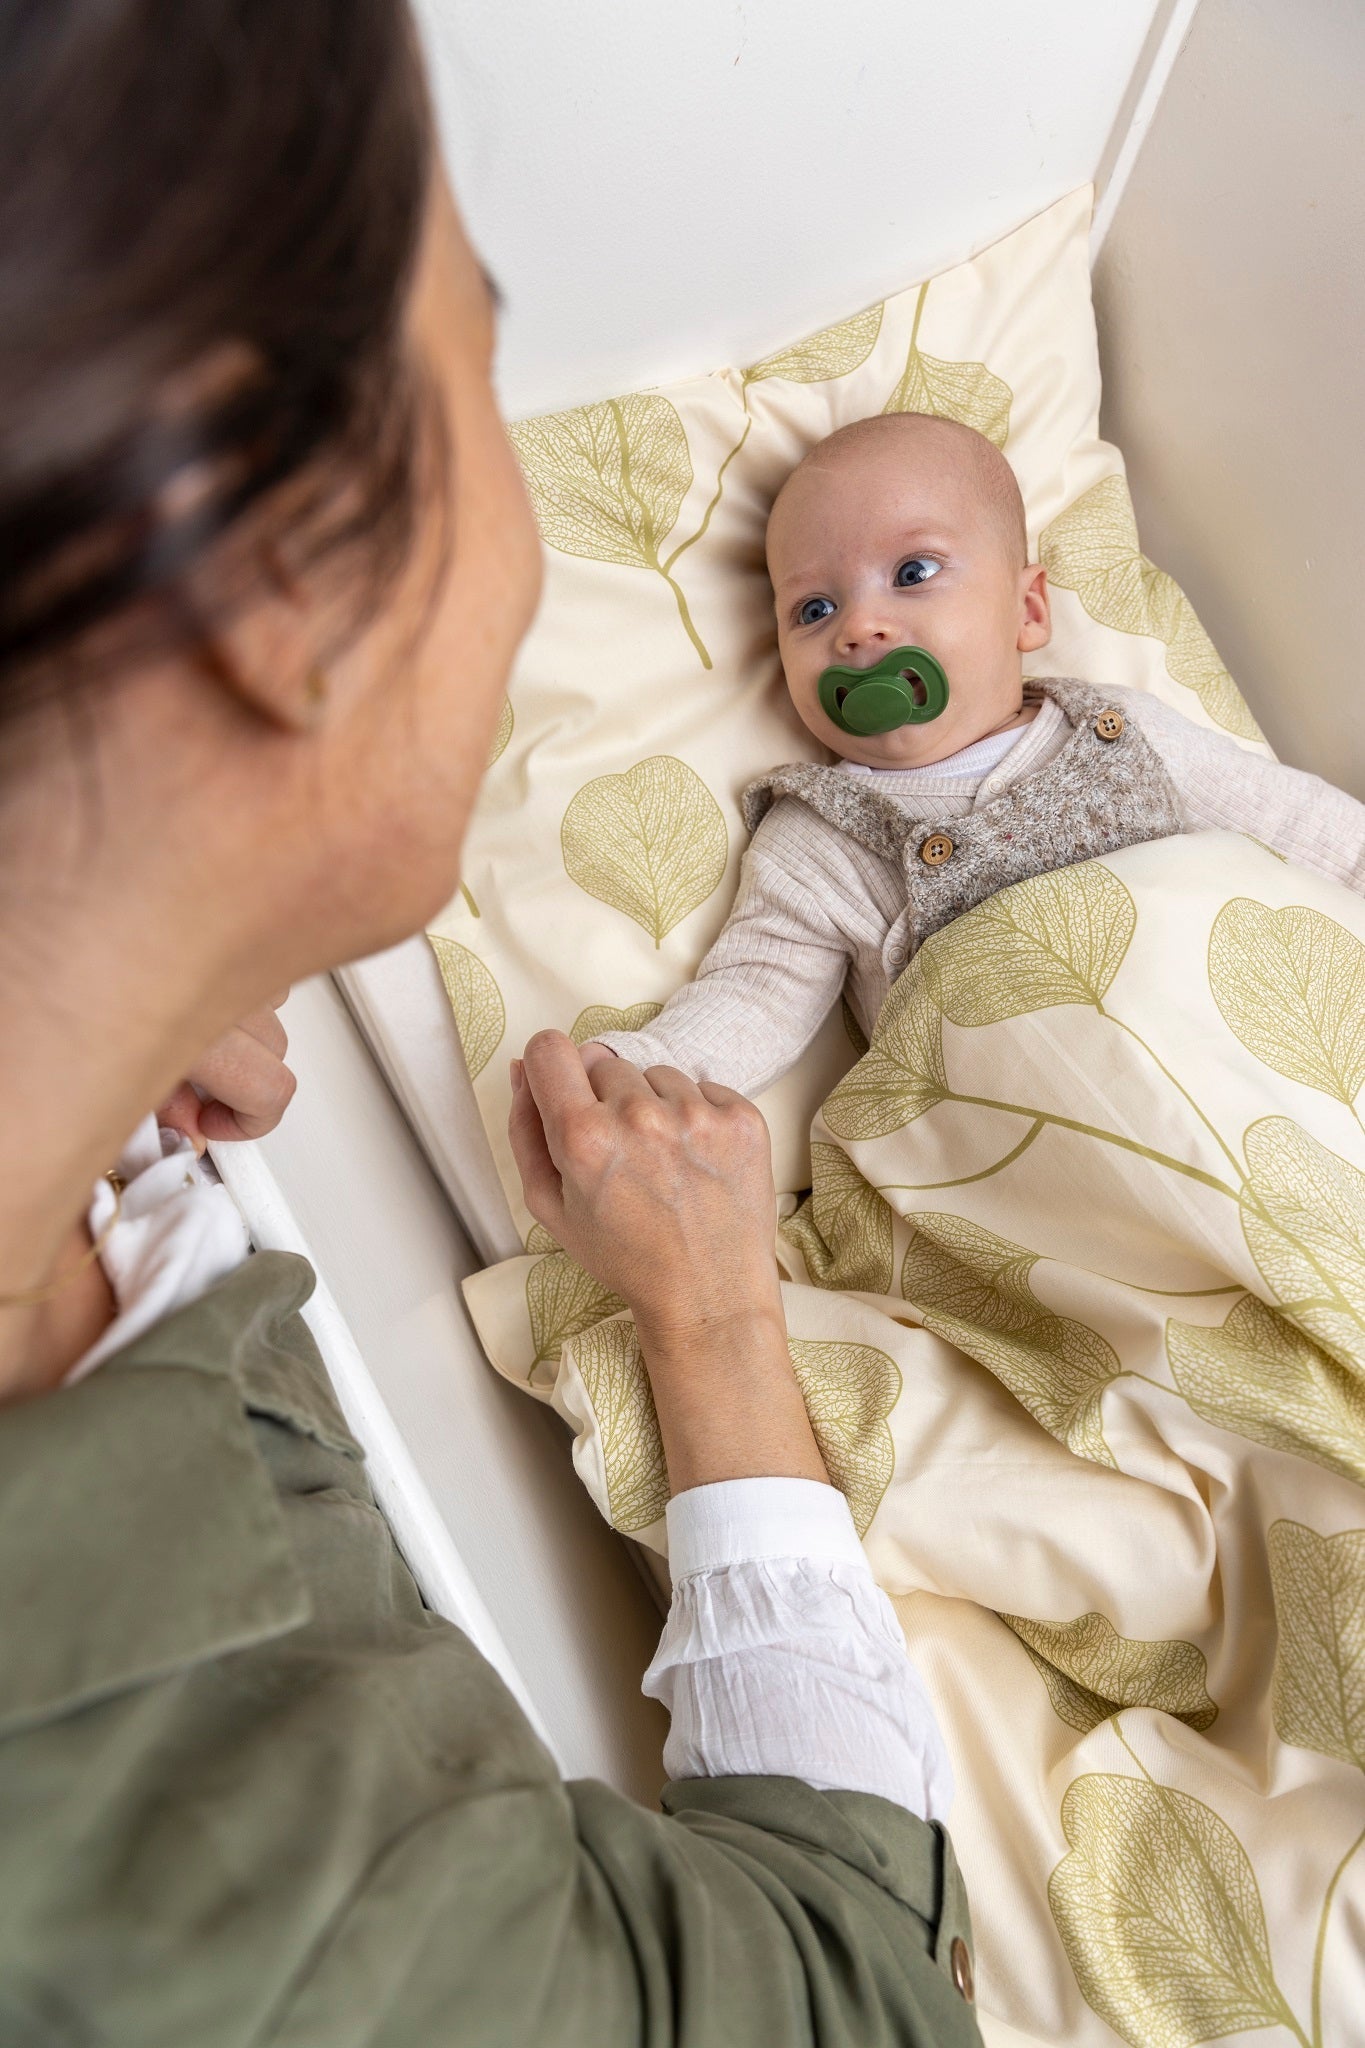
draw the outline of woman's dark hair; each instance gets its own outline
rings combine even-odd
[[[403,316],[428,185],[431,133],[421,63],[405,0],[0,0],[0,718],[93,630],[134,610],[183,637],[201,616],[185,599],[190,576],[250,514],[285,506],[294,563],[346,557],[348,591],[368,604],[405,559],[412,535],[419,378],[404,354]]]

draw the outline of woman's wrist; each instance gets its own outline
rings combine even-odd
[[[828,1474],[813,1435],[788,1348],[780,1296],[774,1305],[683,1321],[636,1316],[637,1331],[654,1398],[673,1493],[718,1481],[750,1477],[807,1478],[828,1484]]]

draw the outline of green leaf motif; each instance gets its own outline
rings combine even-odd
[[[663,1005],[656,1001],[642,1001],[623,1009],[604,1004],[590,1005],[580,1012],[568,1033],[577,1046],[608,1032],[633,1032],[641,1030],[660,1013]]]
[[[1243,1045],[1271,1069],[1351,1106],[1365,1084],[1365,943],[1325,913],[1306,906],[1289,906],[1277,911],[1249,898],[1237,898],[1226,904],[1215,919],[1210,936],[1208,960],[1210,987],[1223,1018]]]
[[[429,938],[454,1017],[469,1077],[475,1079],[488,1062],[503,1037],[506,1020],[502,997],[492,973],[471,949],[451,940],[429,933]]]
[[[525,1247],[527,1254],[534,1254],[558,1251],[562,1249],[547,1229],[538,1222],[533,1222],[526,1239]]]
[[[894,985],[877,1020],[870,1047],[821,1105],[826,1126],[835,1136],[852,1140],[882,1137],[897,1131],[945,1099],[949,1091],[943,1055],[941,1013],[913,965]]]
[[[610,1519],[614,1527],[628,1534],[637,1533],[663,1517],[669,1496],[665,1458],[648,1378],[632,1321],[623,1319],[600,1323],[571,1339],[573,1359],[580,1373],[597,1422],[605,1470]]]
[[[745,385],[775,377],[805,385],[840,378],[859,368],[871,353],[880,331],[885,306],[882,302],[764,358],[744,371]]]
[[[1214,723],[1243,738],[1261,739],[1261,733],[1183,593],[1170,577],[1156,568],[1141,552],[1135,517],[1125,477],[1118,475],[1102,478],[1053,521],[1041,536],[1039,554],[1052,582],[1075,593],[1088,614],[1100,624],[1120,632],[1156,638],[1165,644],[1167,670],[1176,682],[1193,691]]]
[[[1012,395],[1010,387],[979,361],[947,361],[928,355],[918,347],[918,334],[928,290],[927,282],[919,292],[905,368],[882,413],[912,413],[952,419],[975,429],[1002,451],[1008,438]]]
[[[893,1476],[895,1456],[894,1443],[887,1420],[900,1394],[903,1379],[893,1359],[878,1348],[859,1343],[790,1339],[788,1348],[818,1446],[833,1484],[846,1496],[858,1536],[864,1536]]]
[[[1276,1729],[1285,1743],[1308,1748],[1365,1770],[1365,1528],[1323,1538],[1301,1523],[1280,1519],[1269,1528],[1268,1551],[1279,1636],[1272,1690],[1272,1709]]]
[[[693,474],[685,431],[675,405],[659,395],[634,395],[514,423],[509,430],[545,542],[561,552],[639,568],[657,568],[659,549],[676,523]]]
[[[689,542],[681,543],[664,562],[659,551],[676,524],[694,475],[686,435],[677,407],[658,394],[632,394],[618,399],[514,423],[509,430],[545,542],[563,553],[659,573],[672,589],[681,621],[705,669],[712,668],[711,659],[692,622],[683,591],[668,571]]]
[[[893,1217],[890,1207],[842,1149],[815,1140],[811,1147],[813,1192],[780,1227],[783,1234],[800,1249],[813,1285],[852,1292],[889,1293],[894,1282]]]
[[[574,794],[560,826],[563,857],[568,876],[588,894],[622,912],[652,935],[656,948],[681,920],[705,902],[723,878],[729,848],[724,816],[707,786],[691,768],[674,756],[658,755],[641,760],[624,773],[596,777]]]
[[[504,694],[498,721],[487,758],[486,767],[491,767],[499,758],[504,751],[511,737],[514,725],[514,715],[510,701]]]
[[[1077,1320],[1048,1311],[1032,1292],[1030,1275],[1040,1256],[956,1215],[917,1211],[910,1219],[916,1230],[902,1262],[901,1286],[905,1299],[921,1312],[926,1327],[987,1367],[1046,1430],[1077,1454],[1112,1467],[1114,1460],[1101,1428],[1104,1390],[1122,1372],[1118,1356],[1102,1336]]]
[[[1275,1982],[1261,1897],[1251,1863],[1236,1836],[1209,1806],[1189,1795],[1126,1776],[1097,1773],[1077,1778],[1062,1801],[1061,1820],[1069,1850],[1048,1881],[1049,1905],[1085,2001],[1134,2048],[1188,2048],[1230,2033],[1294,2023]]]
[[[1250,1171],[1241,1206],[1243,1234],[1259,1271],[1286,1316],[1348,1369],[1355,1369],[1365,1347],[1365,1174],[1286,1117],[1264,1117],[1247,1130],[1243,1142]]]
[[[1093,1611],[1069,1623],[1047,1623],[1005,1613],[1000,1617],[1017,1636],[1044,1680],[1055,1712],[1066,1724],[1085,1734],[1125,1707],[1142,1706],[1170,1714],[1201,1733],[1215,1721],[1219,1709],[1207,1693],[1207,1661],[1195,1645],[1179,1639],[1146,1641],[1122,1637],[1104,1615]]]
[[[927,985],[944,1015],[959,1026],[975,1028],[1055,1006],[1076,1004],[1099,1007],[1125,958],[1136,927],[1137,911],[1131,895],[1117,875],[1097,860],[1061,868],[1010,886],[929,937],[918,956]]]
[[[526,1301],[535,1353],[531,1371],[543,1361],[557,1361],[565,1341],[624,1308],[626,1303],[597,1281],[563,1250],[555,1248],[539,1259],[526,1276]]]
[[[1168,1359],[1177,1389],[1195,1413],[1215,1425],[1249,1440],[1309,1460],[1365,1485],[1365,1388],[1356,1376],[1275,1311],[1250,1295],[1241,1297],[1220,1326],[1213,1327],[1170,1320],[1165,1328]]]

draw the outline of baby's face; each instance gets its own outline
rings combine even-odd
[[[985,443],[979,450],[947,423],[905,414],[876,423],[887,430],[821,444],[782,488],[770,518],[767,545],[781,655],[792,700],[803,722],[828,748],[850,760],[878,767],[927,765],[1012,722],[1021,702],[1021,653],[1045,645],[1050,633],[1045,571],[1024,561],[1024,546],[991,464],[1003,460]],[[830,664],[870,668],[894,647],[920,645],[938,658],[949,678],[949,704],[937,720],[867,737],[845,732],[828,719],[817,698],[818,678]]]

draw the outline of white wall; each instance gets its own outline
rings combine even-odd
[[[1193,0],[958,0],[464,0],[420,0],[447,152],[469,226],[508,295],[497,377],[511,417],[754,356],[975,249],[1115,162],[1164,30],[1187,19]],[[1359,107],[1365,82],[1365,7],[1357,0],[1204,0],[1118,206],[1097,270],[1108,431],[1126,450],[1147,550],[1184,583],[1279,751],[1365,794],[1365,712],[1355,683],[1365,395],[1356,361],[1365,315],[1365,161]]]
[[[499,362],[500,395],[510,416],[558,407],[756,356],[969,254],[1100,171],[1154,26],[1189,0],[955,0],[477,0],[419,0],[455,186],[471,232],[508,295]]]
[[[1365,691],[1361,683],[1365,595],[1365,159],[1365,10],[1358,0],[1203,0],[1096,265],[1096,292],[1105,387],[1104,430],[1125,449],[1145,549],[1183,585],[1278,752],[1365,797]]]

